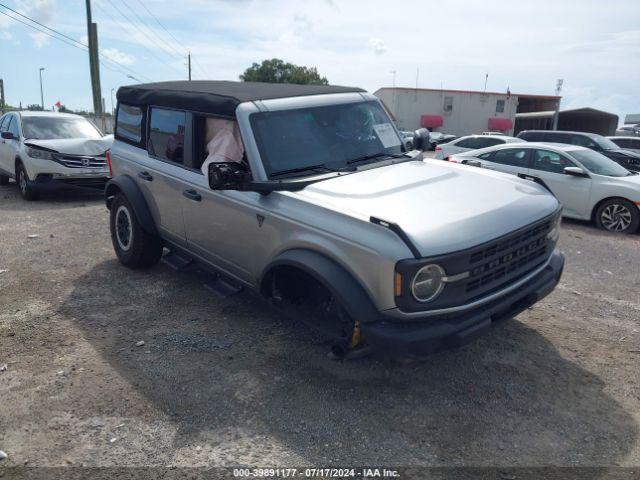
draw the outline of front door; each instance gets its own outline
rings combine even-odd
[[[530,175],[540,178],[549,188],[564,207],[564,214],[574,217],[586,218],[590,215],[589,202],[592,180],[586,177],[578,177],[565,174],[563,168],[578,166],[565,156],[549,150],[535,149],[533,153]]]
[[[529,172],[529,163],[530,149],[524,148],[504,148],[480,155],[477,159],[481,164],[483,168],[491,169],[515,175],[527,175]]]

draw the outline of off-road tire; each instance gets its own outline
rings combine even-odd
[[[640,209],[634,204],[626,199],[618,198],[614,198],[603,202],[598,208],[595,215],[595,221],[598,228],[615,233],[619,233],[630,234],[635,233],[640,225]]]
[[[30,180],[24,166],[21,162],[17,162],[16,168],[15,177],[19,192],[21,196],[24,200],[29,201],[37,200],[39,196],[38,193],[29,183]]]
[[[148,268],[156,264],[161,258],[163,251],[163,244],[160,238],[145,231],[142,227],[131,204],[124,194],[117,194],[112,203],[110,211],[110,225],[112,244],[120,262],[125,266],[132,269]]]

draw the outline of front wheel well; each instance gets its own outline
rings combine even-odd
[[[314,276],[298,267],[290,265],[279,265],[269,270],[262,280],[260,290],[263,296],[278,301],[282,300],[294,303],[304,303],[330,294],[329,290]]]
[[[594,221],[596,220],[596,214],[601,205],[606,202],[612,200],[623,200],[629,202],[633,204],[634,202],[626,198],[613,196],[614,197],[608,197],[603,199],[596,203],[596,204],[593,208],[591,214],[591,220]]]
[[[110,183],[112,184],[108,184],[105,190],[105,201],[107,209],[111,210],[110,209],[114,199],[117,194],[122,192],[121,188],[116,184]]]

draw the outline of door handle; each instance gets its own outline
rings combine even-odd
[[[200,202],[202,198],[201,196],[196,190],[190,189],[191,190],[187,190],[183,191],[183,196],[191,200],[195,201]]]
[[[137,174],[137,176],[143,180],[148,181],[153,181],[153,176],[146,171],[142,171]]]

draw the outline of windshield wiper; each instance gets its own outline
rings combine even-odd
[[[373,154],[365,155],[347,161],[348,165],[374,159],[386,157],[391,158],[402,158],[408,156],[405,154],[391,154],[383,152]]]
[[[275,172],[270,175],[272,177],[285,175],[289,174],[300,173],[308,171],[319,170],[321,169],[327,172],[335,172],[339,170],[331,168],[323,164],[318,164],[316,165],[306,166],[283,170]]]

